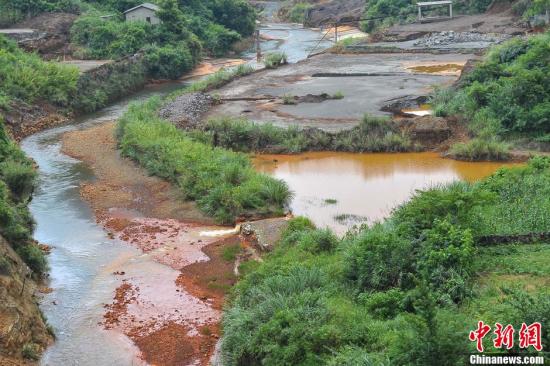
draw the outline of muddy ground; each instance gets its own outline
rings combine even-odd
[[[412,98],[428,95],[434,85],[447,85],[453,83],[458,76],[460,70],[467,60],[477,56],[469,54],[446,54],[442,55],[422,54],[374,54],[352,55],[323,54],[295,64],[274,70],[266,70],[239,79],[212,93],[218,95],[224,102],[212,108],[204,118],[224,116],[244,117],[259,123],[271,122],[284,127],[295,125],[302,127],[317,127],[329,131],[336,131],[354,127],[365,113],[377,115],[391,115],[380,110],[395,98],[407,96]],[[308,94],[319,95],[323,93],[333,95],[342,92],[344,99],[325,99],[317,103],[299,103],[295,105],[284,105],[282,98],[285,95],[301,97]],[[435,65],[449,65],[446,67],[431,69]]]
[[[132,162],[119,156],[113,135],[115,123],[106,123],[89,129],[66,133],[63,138],[63,152],[84,162],[93,169],[96,179],[81,186],[81,195],[92,207],[98,220],[110,234],[111,238],[140,249],[141,254],[122,263],[114,263],[107,268],[120,283],[111,303],[105,305],[104,321],[99,325],[109,330],[125,334],[138,346],[144,360],[151,364],[168,365],[196,364],[207,365],[211,357],[220,334],[219,324],[224,295],[235,281],[234,264],[235,257],[227,254],[227,247],[239,251],[242,243],[234,230],[212,225],[212,221],[200,213],[193,203],[184,202],[176,189],[166,182],[149,176]]]
[[[462,32],[496,33],[512,35],[524,34],[527,30],[526,24],[518,16],[513,13],[512,7],[512,3],[504,2],[493,2],[491,7],[484,14],[468,15],[457,14],[451,19],[444,19],[437,21],[422,23],[417,22],[409,24],[399,25],[395,25],[375,36],[376,39],[383,40],[406,40],[416,38],[425,34],[429,33],[449,31]]]

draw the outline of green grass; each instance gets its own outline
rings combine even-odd
[[[47,264],[44,254],[32,241],[32,235],[34,228],[34,222],[27,207],[30,196],[36,184],[36,175],[32,163],[24,154],[16,143],[10,139],[6,132],[2,119],[0,118],[0,162],[0,235],[6,240],[25,262],[38,276],[47,271]]]
[[[192,139],[184,132],[157,116],[157,112],[163,101],[159,98],[152,98],[148,101],[132,104],[117,125],[117,136],[122,154],[134,160],[147,169],[149,173],[171,181],[178,186],[186,199],[195,201],[203,212],[213,217],[220,223],[234,223],[239,216],[256,215],[281,215],[291,196],[286,183],[255,171],[246,155],[211,146]]]
[[[235,261],[236,258],[241,249],[239,244],[235,244],[235,245],[228,246],[224,248],[222,254],[222,258],[226,261],[230,262]]]
[[[195,82],[186,88],[182,91],[175,92],[175,96],[183,93],[200,92],[204,92],[215,89],[227,84],[237,78],[246,75],[251,74],[254,70],[251,66],[242,64],[238,66],[232,70],[221,69],[214,73],[199,81]]]
[[[26,359],[27,359],[35,361],[39,360],[40,356],[39,350],[39,346],[37,344],[33,343],[27,343],[25,344],[24,344],[21,350],[21,355]]]
[[[308,10],[311,9],[312,5],[305,2],[299,2],[295,4],[288,10],[287,17],[288,20],[295,23],[299,23],[303,24],[306,20],[305,18]]]
[[[293,105],[297,104],[296,99],[295,101],[295,96],[294,96],[290,94],[285,94],[282,96],[283,104],[286,105]]]
[[[387,118],[366,115],[357,127],[335,133],[331,133],[318,129],[311,129],[303,130],[297,127],[281,128],[268,123],[264,124],[256,124],[244,119],[239,119],[228,117],[217,118],[207,121],[200,131],[195,131],[191,134],[198,140],[237,151],[252,152],[297,153],[307,151],[334,151],[357,152],[394,152],[415,151],[420,149]]]
[[[385,222],[354,230],[339,240],[327,230],[315,229],[307,219],[299,218],[291,220],[275,250],[249,269],[234,289],[230,304],[224,314],[222,348],[227,365],[285,364],[300,365],[456,365],[465,363],[465,355],[475,351],[475,345],[468,340],[468,334],[480,319],[492,325],[496,322],[518,326],[523,322],[550,322],[550,243],[522,244],[504,244],[487,247],[476,246],[478,238],[483,235],[498,235],[504,232],[549,231],[548,181],[550,174],[550,159],[536,158],[524,167],[504,169],[478,184],[456,183],[419,192],[409,201],[399,206]],[[526,216],[525,220],[506,220],[508,228],[492,225],[507,211]],[[543,333],[543,347],[550,347],[550,337]],[[486,348],[491,349],[491,339],[487,338]],[[526,203],[516,210],[519,201]]]
[[[331,97],[334,99],[335,99],[339,100],[344,98],[344,96],[343,92],[339,91],[338,91]]]
[[[25,52],[13,41],[0,34],[0,78],[2,85],[0,92],[0,108],[9,109],[12,102],[19,101],[30,104],[38,100],[42,100],[60,106],[67,106],[76,91],[78,72],[76,67],[63,65],[53,62],[44,61],[36,54]]]
[[[324,203],[328,205],[332,205],[337,204],[338,201],[336,199],[330,198],[328,198],[324,200]]]
[[[451,146],[449,152],[449,156],[459,160],[476,161],[505,161],[511,159],[510,145],[504,142],[491,138],[475,138],[465,143],[457,143]]]
[[[279,52],[275,52],[273,53],[269,53],[265,55],[264,60],[264,64],[267,69],[274,69],[286,64],[287,64],[287,57],[285,53]]]
[[[546,32],[524,39],[514,38],[502,44],[491,48],[483,61],[476,65],[471,72],[464,74],[458,88],[439,89],[434,93],[432,102],[436,115],[458,117],[466,121],[472,134],[479,138],[469,145],[457,147],[457,153],[467,156],[474,155],[494,155],[498,158],[505,152],[506,148],[495,139],[496,135],[504,139],[521,136],[534,138],[550,133],[549,117],[550,113],[550,66],[547,61],[550,56],[550,32]]]

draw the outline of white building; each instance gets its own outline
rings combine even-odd
[[[149,3],[144,3],[137,6],[127,10],[124,13],[126,21],[142,21],[147,22],[151,24],[158,24],[161,22],[156,13],[159,9],[159,6]]]

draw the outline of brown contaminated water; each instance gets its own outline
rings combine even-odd
[[[259,170],[286,181],[295,195],[291,204],[292,214],[306,216],[313,220],[320,227],[330,227],[341,235],[355,224],[370,223],[380,220],[388,216],[391,210],[411,197],[416,190],[460,180],[472,182],[488,176],[503,166],[516,165],[512,163],[507,164],[490,162],[464,162],[441,158],[437,153],[371,154],[338,153],[330,152],[319,152],[294,155],[259,155],[254,160],[255,167]]]

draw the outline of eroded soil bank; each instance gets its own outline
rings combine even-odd
[[[114,123],[107,123],[87,129],[66,133],[63,137],[63,152],[82,161],[92,169],[96,179],[82,184],[80,188],[81,195],[91,206],[99,223],[109,232],[112,239],[138,249],[136,255],[119,262],[112,262],[107,270],[118,283],[113,300],[104,306],[103,320],[99,326],[111,331],[123,334],[130,338],[141,351],[141,357],[150,364],[173,365],[191,364],[204,365],[208,363],[220,334],[219,324],[224,294],[235,281],[232,258],[223,259],[224,248],[240,245],[239,238],[226,228],[214,226],[210,220],[202,215],[192,203],[184,203],[175,188],[165,181],[149,176],[132,162],[119,156],[114,137]]]

